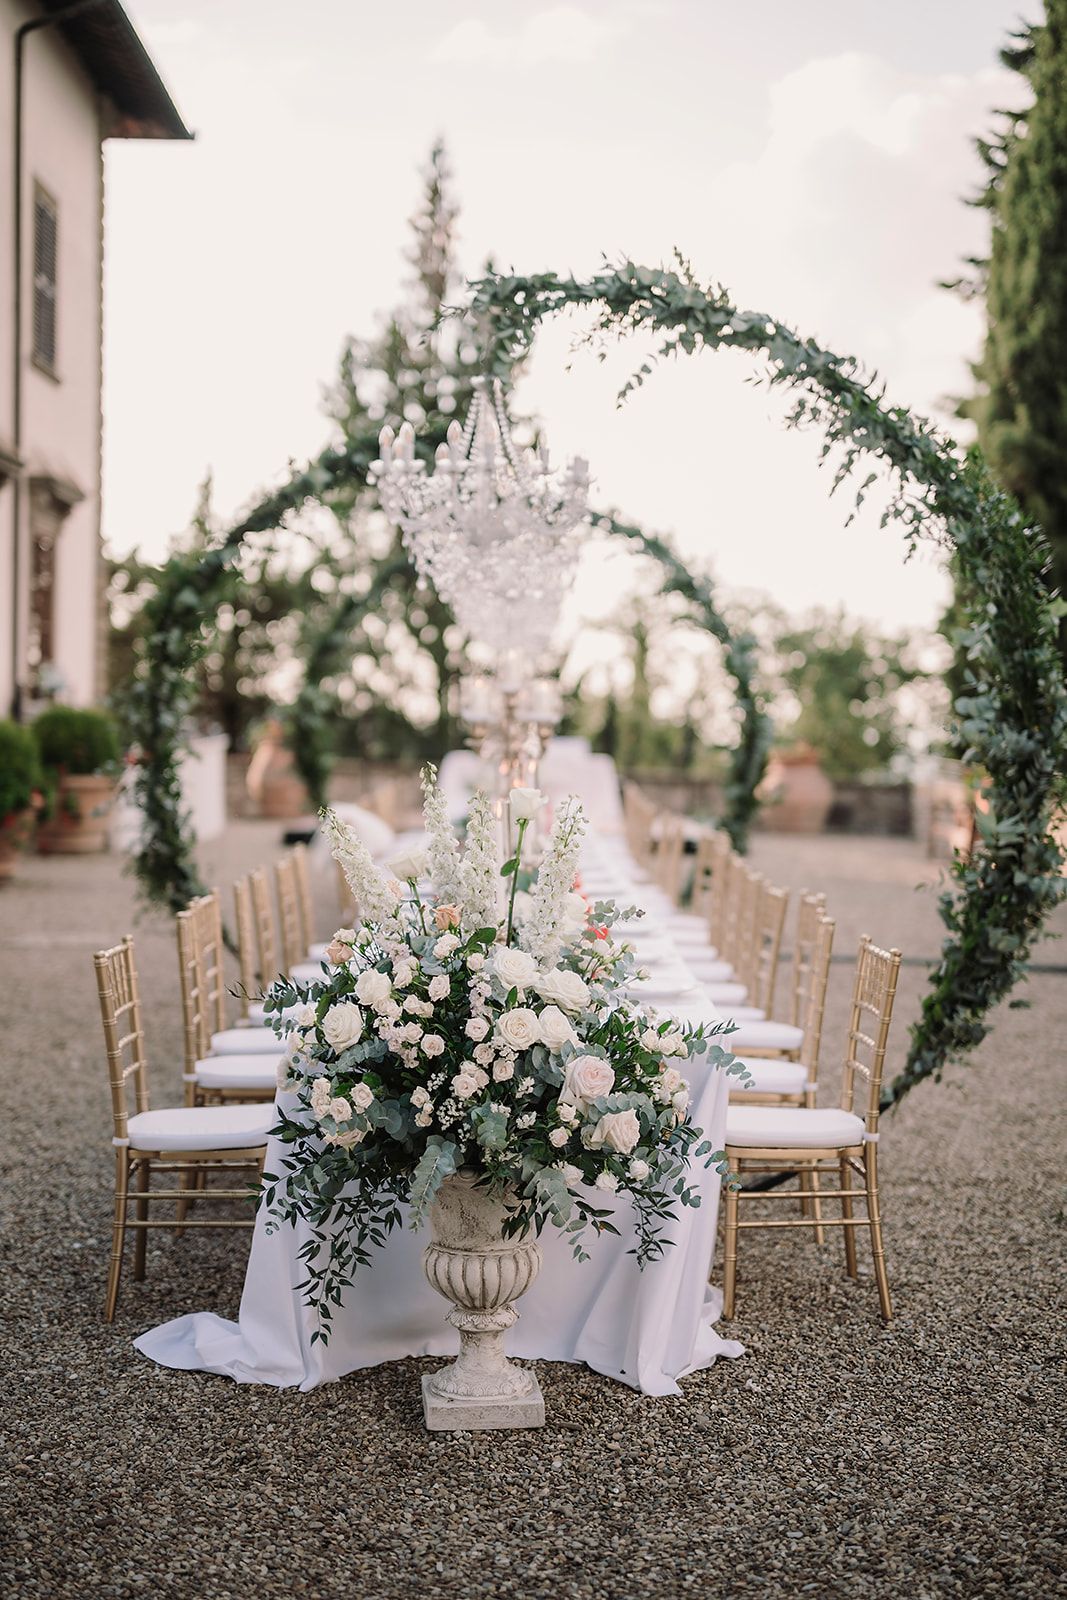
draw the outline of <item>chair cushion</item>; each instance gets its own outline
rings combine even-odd
[[[690,947],[681,947],[688,963],[703,982],[729,982],[734,980],[734,969],[729,962],[722,960],[715,960]]]
[[[243,1054],[262,1054],[282,1051],[284,1047],[272,1028],[264,1026],[259,1028],[232,1028],[211,1035],[211,1054],[217,1056]]]
[[[727,1112],[726,1145],[751,1148],[800,1149],[827,1147],[836,1149],[859,1145],[863,1142],[864,1122],[860,1117],[839,1109],[810,1109],[794,1107],[730,1105]]]
[[[265,1143],[268,1132],[278,1119],[273,1104],[234,1104],[225,1106],[169,1108],[135,1114],[128,1119],[128,1134],[131,1147],[146,1151],[219,1150],[255,1148]]]
[[[727,1010],[731,1004],[742,1005],[747,997],[747,990],[744,984],[733,982],[720,982],[708,981],[701,977],[701,981],[711,998],[719,1005]]]
[[[322,961],[306,961],[294,965],[289,972],[290,979],[299,982],[310,982],[323,980],[324,975]]]
[[[740,1056],[740,1060],[750,1074],[752,1081],[743,1088],[731,1086],[731,1096],[752,1093],[800,1094],[804,1091],[808,1075],[807,1069],[803,1064],[783,1060]]]
[[[308,962],[321,962],[325,957],[326,951],[329,947],[328,943],[322,942],[315,942],[310,945],[307,954]]]
[[[784,1051],[799,1050],[803,1042],[803,1030],[798,1027],[771,1020],[740,1022],[737,1032],[731,1037],[734,1050],[741,1052],[748,1048],[763,1049],[776,1049]]]
[[[728,1012],[731,1020],[738,1024],[761,1021],[765,1020],[765,1012],[756,1007],[741,1005],[730,1005],[725,1008]]]
[[[198,1060],[195,1064],[195,1078],[199,1087],[217,1089],[274,1089],[277,1085],[277,1071],[287,1058],[283,1052],[251,1055],[247,1054],[212,1056]]]

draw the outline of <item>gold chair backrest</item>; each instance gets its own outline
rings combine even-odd
[[[655,861],[656,877],[660,888],[677,904],[679,898],[681,883],[681,867],[685,849],[685,819],[680,814],[669,811],[662,811],[658,821]]]
[[[112,1100],[115,1139],[128,1144],[128,1120],[127,1085],[132,1078],[137,1113],[149,1110],[149,1100],[143,1027],[133,939],[127,935],[118,946],[93,955],[104,1035]]]
[[[291,857],[285,857],[274,863],[275,884],[277,896],[283,963],[287,973],[306,958],[306,945],[301,946],[301,919]]]
[[[183,1016],[186,1074],[194,1072],[196,1061],[210,1055],[212,1034],[226,1029],[226,980],[223,958],[224,950],[219,900],[217,890],[193,900],[176,918],[179,971]]]
[[[274,916],[267,871],[261,867],[254,870],[249,876],[254,916],[260,983],[266,989],[279,974],[279,966]]]
[[[856,1076],[866,1081],[867,1090],[865,1114],[867,1135],[877,1134],[881,1083],[887,1039],[897,984],[901,955],[899,950],[886,951],[874,945],[868,935],[861,938],[855,969],[842,1084],[842,1109],[852,1112],[856,1095]]]
[[[814,952],[825,910],[826,897],[822,894],[814,895],[802,889],[799,900],[792,965],[792,978],[788,1021],[790,1025],[805,1027],[811,993]]]
[[[759,912],[765,881],[761,875],[753,871],[742,860],[738,876],[739,884],[737,900],[733,950],[729,956],[739,980],[744,983],[750,994],[754,991],[759,929]]]
[[[754,952],[750,970],[749,1003],[761,1008],[767,1017],[772,1017],[773,997],[782,935],[789,899],[788,891],[763,882],[760,888],[754,943]]]
[[[813,1089],[816,1080],[824,1012],[835,926],[833,918],[822,916],[819,920],[811,947],[804,1010],[799,1014],[803,1037],[799,1060],[808,1068],[808,1083]]]
[[[301,843],[293,847],[291,854],[294,881],[301,924],[301,935],[303,954],[302,960],[306,958],[314,939],[314,912],[310,886],[310,879],[306,846]]]
[[[731,848],[729,836],[723,829],[715,828],[701,833],[698,838],[694,869],[693,891],[691,909],[694,913],[704,917],[710,926],[714,913],[714,901],[722,895],[725,863]]]
[[[722,959],[729,960],[737,969],[740,959],[738,940],[738,930],[742,895],[747,883],[747,871],[743,859],[732,849],[725,861],[723,889],[721,900],[715,920],[709,923],[709,934]]]
[[[239,998],[241,1019],[246,1019],[249,1014],[249,997],[260,994],[263,988],[257,966],[257,953],[255,935],[255,918],[250,880],[247,875],[233,883],[237,953],[241,992]]]
[[[624,825],[629,849],[633,858],[638,865],[647,869],[651,863],[653,848],[653,826],[658,808],[631,779],[623,782]]]

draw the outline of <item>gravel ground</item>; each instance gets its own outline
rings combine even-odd
[[[647,1399],[583,1368],[538,1362],[550,1422],[541,1432],[428,1436],[421,1422],[418,1376],[436,1361],[395,1362],[305,1395],[155,1368],[131,1349],[136,1333],[192,1308],[237,1314],[246,1248],[244,1235],[151,1235],[147,1282],[125,1281],[116,1323],[102,1323],[112,1173],[108,1096],[90,953],[135,928],[158,1104],[178,1102],[181,1033],[172,930],[158,917],[134,923],[134,888],[113,857],[26,860],[18,880],[0,893],[0,966],[11,998],[2,1069],[7,1126],[0,1191],[0,1346],[6,1370],[0,1439],[0,1593],[6,1597],[77,1596],[245,1597],[558,1596],[876,1597],[1065,1596],[1062,1415],[1064,1243],[1067,1238],[1061,1041],[1067,1031],[1067,984],[1061,974],[1031,978],[1031,1010],[1003,1010],[975,1061],[915,1091],[885,1126],[882,1144],[888,1263],[897,1319],[882,1327],[872,1278],[845,1279],[837,1240],[821,1251],[794,1235],[752,1234],[743,1243],[736,1331],[749,1354],[684,1380],[682,1398]],[[906,841],[758,838],[754,860],[779,882],[825,889],[839,924],[838,953],[850,954],[863,930],[917,958],[933,956],[939,940],[934,894],[913,889],[937,875]],[[276,852],[278,825],[243,822],[205,852],[207,872],[220,881]],[[823,1049],[828,1104],[850,972],[835,965]],[[905,968],[891,1048],[899,1059],[924,981],[922,967]],[[1052,943],[1037,958],[1067,965],[1067,945]]]

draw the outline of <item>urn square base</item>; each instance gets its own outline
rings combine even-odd
[[[531,1372],[532,1389],[521,1397],[470,1397],[456,1398],[439,1396],[430,1389],[431,1375],[422,1375],[422,1390],[425,1424],[430,1431],[440,1431],[531,1428],[543,1426],[545,1422],[544,1400],[536,1376]]]

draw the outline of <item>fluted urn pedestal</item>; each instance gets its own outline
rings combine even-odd
[[[513,1304],[534,1281],[542,1265],[541,1247],[532,1240],[504,1240],[500,1231],[506,1213],[502,1201],[475,1187],[476,1173],[461,1173],[445,1179],[429,1209],[432,1241],[423,1252],[423,1266],[429,1284],[454,1305],[447,1318],[460,1332],[461,1350],[455,1362],[422,1380],[424,1418],[430,1431],[536,1427],[545,1424],[544,1401],[535,1375],[511,1364],[503,1352],[503,1335],[519,1318]]]

